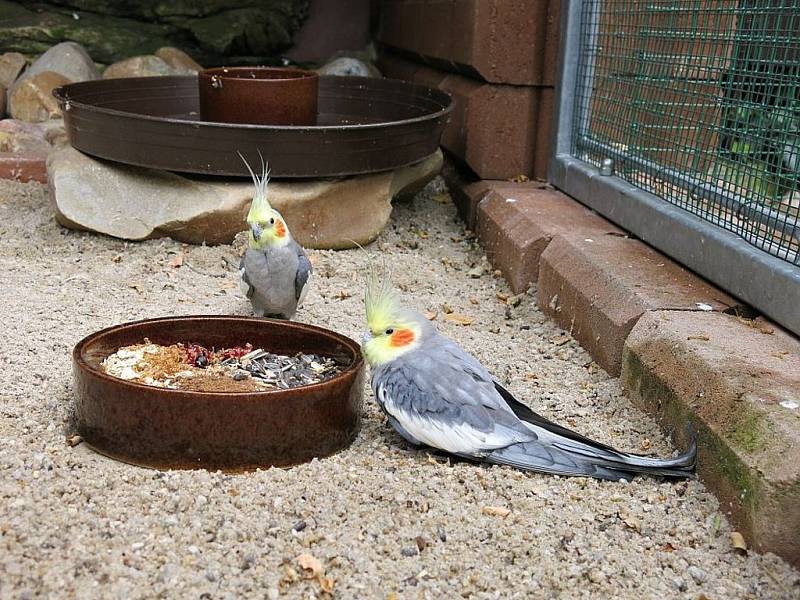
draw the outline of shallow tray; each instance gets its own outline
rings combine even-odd
[[[75,83],[55,89],[54,94],[61,105],[70,142],[77,149],[94,156],[133,165],[200,174],[247,176],[248,172],[238,155],[237,150],[257,165],[259,149],[268,161],[274,177],[318,177],[341,176],[389,170],[418,162],[436,151],[451,108],[451,98],[442,91],[398,80],[372,78],[320,76],[317,126],[274,126],[200,122],[197,78],[192,75],[101,80]]]
[[[359,345],[355,341],[334,332],[306,324],[238,316],[194,316],[153,319],[115,326],[90,335],[77,344],[73,352],[76,427],[83,440],[100,453],[125,462],[158,468],[201,468],[231,470],[250,470],[261,467],[294,465],[341,450],[351,443],[359,430],[363,391],[364,364]],[[208,347],[230,347],[248,342],[272,352],[286,354],[301,352],[331,356],[347,366],[343,372],[325,382],[284,390],[274,390],[251,393],[235,392],[200,392],[159,388],[116,378],[103,373],[101,362],[120,347],[142,342],[145,337],[156,343],[165,345],[193,341]]]

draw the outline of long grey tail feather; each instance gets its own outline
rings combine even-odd
[[[576,453],[554,446],[547,446],[538,441],[520,443],[493,451],[484,459],[491,463],[510,465],[520,469],[569,476],[586,476],[615,481],[622,479],[630,480],[637,474],[647,474],[656,476],[689,478],[693,476],[693,464],[679,467],[657,466],[638,466],[627,462],[625,453],[619,453],[617,460],[598,455],[591,456],[586,452]]]
[[[529,424],[529,428],[536,433],[539,439],[535,442],[522,443],[493,452],[486,460],[512,465],[518,468],[570,475],[581,475],[616,480],[621,478],[629,479],[638,473],[669,477],[692,477],[696,459],[696,437],[693,430],[689,425],[690,445],[687,451],[673,458],[661,459],[622,452],[563,427],[539,415],[517,400],[499,384],[495,382],[495,387],[518,418]]]
[[[635,476],[633,472],[605,467],[585,458],[572,457],[568,454],[556,450],[557,456],[553,456],[553,449],[546,448],[537,442],[526,442],[496,450],[484,458],[486,461],[494,464],[507,465],[523,470],[566,476],[583,476],[614,481],[622,479],[629,481]],[[544,451],[551,456],[545,458],[540,454]]]

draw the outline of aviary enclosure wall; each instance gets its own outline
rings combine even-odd
[[[556,155],[550,173],[556,184],[723,287],[730,290],[797,333],[800,329],[800,191],[800,2],[796,0],[586,0],[565,2],[562,75]],[[721,236],[718,227],[734,236]]]

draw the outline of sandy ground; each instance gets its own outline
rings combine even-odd
[[[737,555],[729,545],[730,528],[715,498],[699,483],[639,478],[628,484],[520,473],[511,469],[450,462],[409,448],[387,425],[367,392],[363,431],[350,449],[336,456],[287,470],[271,469],[245,475],[199,472],[158,472],[117,463],[92,453],[84,444],[68,448],[64,433],[72,400],[70,350],[84,335],[117,322],[172,314],[249,313],[220,257],[233,254],[231,247],[185,247],[166,239],[132,244],[96,235],[65,230],[53,223],[45,186],[4,182],[0,188],[0,253],[4,344],[0,375],[0,597],[217,598],[323,597],[330,586],[340,598],[709,598],[800,598],[800,575],[774,555]],[[397,263],[396,278],[409,305],[439,312],[438,327],[480,358],[518,396],[549,417],[623,449],[667,454],[673,450],[654,424],[623,397],[617,380],[596,369],[586,353],[539,313],[531,294],[509,309],[495,295],[509,292],[504,282],[490,273],[471,279],[467,271],[486,262],[456,218],[454,207],[431,200],[431,186],[410,205],[400,205],[377,245]],[[301,318],[357,337],[363,328],[360,273],[365,259],[358,251],[313,253],[318,276]],[[304,552],[318,559],[328,580],[306,579],[296,558]],[[469,327],[442,321],[442,304],[475,319]],[[511,510],[506,517],[483,514],[487,505]],[[169,266],[179,252],[186,253],[183,267]]]

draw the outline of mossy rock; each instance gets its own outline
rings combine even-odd
[[[163,46],[170,45],[170,28],[167,26],[82,12],[77,19],[66,13],[46,10],[40,13],[25,9],[16,3],[0,0],[0,20],[5,24],[0,30],[0,47],[30,55],[42,54],[52,46],[66,40],[74,41],[82,45],[94,60],[100,63],[109,63],[123,57],[144,53],[151,53]]]
[[[0,47],[30,55],[40,54],[56,43],[67,40],[81,43],[97,63],[108,64],[136,55],[152,53],[162,46],[174,46],[183,50],[204,65],[231,64],[234,56],[244,63],[263,62],[290,46],[292,38],[307,15],[309,0],[205,0],[168,2],[161,0],[126,0],[110,3],[97,0],[57,0],[34,4],[0,0],[0,21],[4,22],[0,34]]]

